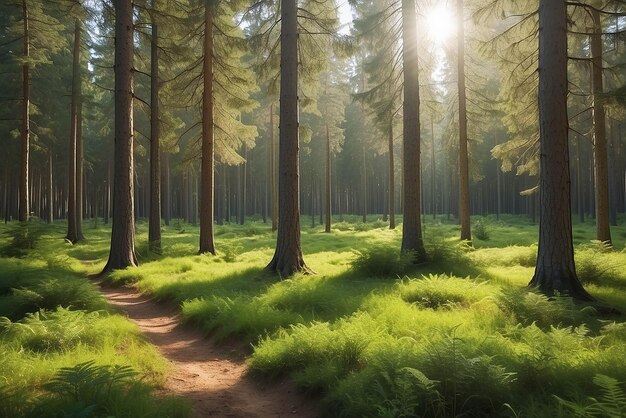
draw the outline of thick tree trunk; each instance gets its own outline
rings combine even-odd
[[[113,214],[111,243],[109,259],[102,273],[137,265],[134,238],[134,169],[133,146],[134,137],[133,124],[133,24],[132,2],[127,0],[115,0],[115,7],[115,150],[114,154],[115,162],[113,189]]]
[[[326,167],[325,190],[325,232],[330,234],[331,230],[331,220],[332,216],[331,195],[331,147],[329,127],[327,121],[326,126]]]
[[[161,253],[161,166],[159,111],[159,90],[160,86],[159,73],[159,44],[158,23],[152,22],[151,45],[151,98],[150,107],[151,109],[150,122],[151,135],[150,140],[150,202],[149,225],[149,247],[151,251]]]
[[[388,141],[389,165],[388,203],[389,207],[389,228],[393,230],[396,226],[395,217],[395,175],[394,152],[394,142],[393,119],[393,115],[391,112],[390,117],[390,123]]]
[[[539,13],[539,105],[540,139],[540,234],[536,270],[530,285],[549,295],[564,294],[583,300],[592,300],[591,296],[584,290],[577,277],[575,269],[572,236],[568,134],[567,95],[568,89],[567,66],[567,13],[565,0],[540,0]]]
[[[200,235],[200,246],[199,251],[202,255],[208,253],[215,254],[214,237],[214,128],[213,77],[213,11],[208,1],[205,5],[205,20],[203,76],[204,83],[202,113],[202,129],[201,194]]]
[[[277,244],[274,256],[266,269],[277,272],[283,276],[290,276],[297,272],[309,272],[303,258],[301,247],[299,187],[299,117],[298,94],[298,35],[297,0],[284,0],[281,4],[281,71],[280,104],[279,163],[279,199]]]
[[[464,13],[464,0],[457,0],[457,14],[459,21],[457,37],[458,43],[457,57],[458,71],[459,120],[459,219],[461,226],[461,240],[471,242],[470,200],[469,191],[469,168],[468,145],[467,118],[467,106],[465,76],[465,54]]]
[[[30,54],[30,47],[29,16],[26,0],[22,0],[23,18],[23,56],[25,61],[22,67],[23,97],[22,102],[22,118],[21,141],[21,165],[19,195],[20,196],[19,213],[19,221],[24,222],[28,221],[30,212],[29,201],[29,163],[30,141],[30,70],[28,62]]]
[[[422,262],[426,256],[422,238],[420,182],[421,173],[420,154],[419,83],[419,72],[417,47],[418,43],[416,21],[417,23],[416,0],[402,0],[402,19],[404,86],[403,121],[403,176],[404,180],[403,195],[403,207],[404,211],[402,244],[401,248],[403,252],[413,252],[415,256],[415,262]]]
[[[606,116],[602,97],[603,89],[603,60],[602,29],[599,11],[591,10],[594,26],[590,41],[592,61],[592,85],[594,102],[593,107],[593,124],[595,183],[595,196],[597,240],[611,244],[611,238],[609,216],[609,184],[606,127]]]
[[[80,40],[81,36],[80,29],[80,23],[77,18],[75,22],[73,56],[72,83],[72,89],[70,115],[70,135],[68,155],[68,200],[67,223],[67,232],[66,239],[74,244],[78,241],[77,222],[78,215],[76,211],[77,207],[77,172],[76,168],[77,158],[77,122],[78,100],[78,86],[80,82],[79,72],[80,62]]]

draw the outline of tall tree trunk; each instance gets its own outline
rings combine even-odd
[[[47,157],[48,155],[48,178],[46,190],[47,194],[46,196],[47,204],[47,209],[46,213],[47,219],[47,223],[52,224],[54,220],[53,191],[53,156],[52,149],[48,148]]]
[[[403,176],[404,180],[403,193],[403,206],[404,212],[402,244],[401,248],[403,252],[415,252],[415,262],[423,261],[426,255],[423,243],[421,223],[421,205],[420,186],[421,168],[420,159],[419,76],[418,53],[417,49],[418,41],[416,24],[417,20],[416,0],[402,0],[402,19],[404,86],[403,119]]]
[[[133,122],[133,54],[134,43],[133,30],[133,17],[132,2],[127,0],[115,0],[115,7],[115,149],[114,153],[115,163],[113,190],[113,209],[112,232],[109,259],[102,273],[138,265],[135,253],[134,208],[134,169],[133,146],[134,137]]]
[[[77,207],[77,171],[76,167],[77,159],[77,122],[78,100],[78,92],[80,80],[79,74],[80,62],[80,41],[81,37],[80,26],[80,22],[77,18],[75,21],[73,55],[72,84],[72,89],[70,115],[70,136],[68,156],[68,200],[67,223],[67,232],[66,239],[75,244],[78,240],[77,225],[77,219],[79,216],[76,211]]]
[[[76,229],[78,241],[81,241],[85,239],[82,228],[84,211],[83,212],[86,178],[86,174],[84,170],[84,144],[83,140],[82,85],[81,70],[79,61],[78,75],[77,96],[76,134]]]
[[[297,0],[284,0],[281,4],[281,65],[280,98],[279,171],[279,188],[278,229],[276,249],[273,258],[267,267],[268,270],[277,272],[283,276],[290,276],[299,271],[309,272],[304,261],[301,248],[299,174],[299,117],[298,94],[298,35]]]
[[[158,24],[152,21],[151,46],[151,78],[150,127],[151,131],[150,142],[150,202],[149,225],[149,247],[151,251],[161,253],[161,169],[159,111],[159,90],[160,86],[159,73],[159,43]]]
[[[435,199],[436,191],[436,187],[435,183],[436,177],[435,146],[434,123],[431,115],[431,177],[431,196],[432,216],[434,221],[436,218],[436,197]]]
[[[277,184],[276,173],[277,169],[276,158],[276,145],[274,125],[274,103],[272,102],[270,106],[270,165],[271,197],[271,207],[272,227],[272,231],[276,231],[278,228],[278,203]]]
[[[568,90],[567,65],[567,13],[565,0],[540,0],[539,7],[539,111],[540,137],[540,234],[536,269],[530,285],[549,295],[564,294],[583,300],[592,300],[591,296],[586,292],[578,280],[575,269],[572,236],[568,134],[567,96]]]
[[[585,221],[585,215],[583,195],[583,188],[581,170],[580,142],[581,139],[578,135],[575,142],[576,148],[576,173],[577,195],[577,207],[579,222],[582,223]]]
[[[22,0],[23,22],[23,54],[24,62],[22,66],[23,97],[22,104],[21,154],[21,163],[20,184],[19,193],[20,197],[19,212],[19,221],[24,222],[28,221],[30,212],[29,203],[29,163],[30,141],[30,70],[28,61],[30,56],[30,46],[29,15],[26,0]]]
[[[213,77],[213,11],[209,2],[205,2],[205,23],[204,46],[203,78],[204,84],[202,110],[202,149],[201,172],[201,203],[200,226],[200,244],[199,253],[204,254],[208,253],[215,254],[214,237],[214,128]]]
[[[469,189],[469,168],[468,145],[467,118],[467,106],[465,76],[465,44],[464,21],[464,0],[457,0],[458,31],[457,35],[458,47],[457,53],[458,75],[459,118],[459,218],[461,226],[461,240],[471,242],[470,200]]]
[[[104,224],[108,226],[111,207],[111,164],[110,159],[107,160],[106,177],[105,192],[104,215]]]
[[[367,222],[368,207],[368,203],[367,199],[368,197],[367,184],[368,186],[367,178],[366,155],[366,148],[363,140],[362,144],[362,148],[361,153],[362,153],[361,182],[361,193],[362,215],[362,219],[363,223]]]
[[[501,178],[501,170],[499,166],[497,159],[496,161],[496,187],[497,191],[496,195],[497,201],[497,219],[499,220],[501,215],[502,209],[502,205]],[[494,140],[495,140],[495,144],[493,145],[497,146],[498,144],[498,137],[496,133]]]
[[[162,183],[162,211],[165,225],[169,226],[171,219],[171,210],[172,205],[171,198],[171,190],[170,183],[171,179],[170,174],[169,157],[169,153],[161,153],[163,170],[162,171],[163,176]]]
[[[603,60],[602,29],[599,12],[594,8],[591,13],[594,22],[593,32],[590,41],[592,64],[593,114],[593,124],[595,183],[595,196],[597,240],[611,244],[611,238],[609,216],[609,184],[606,127],[606,116],[602,97],[603,89]]]
[[[393,114],[390,110],[390,121],[388,141],[389,165],[389,185],[388,195],[389,215],[389,229],[395,229],[396,225],[395,220],[395,175],[394,152],[394,142],[393,119]]]
[[[325,191],[325,232],[330,234],[331,230],[331,220],[332,216],[331,201],[331,149],[330,134],[329,129],[328,122],[326,122],[326,168]]]

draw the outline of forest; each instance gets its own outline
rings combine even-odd
[[[626,417],[626,131],[626,1],[617,0],[0,0],[0,241],[0,417],[547,417]]]

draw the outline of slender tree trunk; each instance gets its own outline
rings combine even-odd
[[[421,204],[420,187],[421,167],[420,160],[419,77],[418,54],[417,48],[418,42],[416,23],[417,19],[416,0],[402,0],[402,21],[404,84],[403,122],[403,176],[404,180],[403,195],[403,206],[404,212],[402,244],[401,248],[403,252],[415,252],[415,262],[423,261],[426,255],[423,243],[421,224]]]
[[[576,172],[577,194],[577,207],[579,222],[582,223],[585,221],[585,213],[584,206],[582,180],[581,171],[580,140],[581,139],[578,135],[576,141]]]
[[[22,0],[23,18],[23,51],[24,63],[22,67],[23,96],[22,105],[21,153],[21,172],[19,193],[20,197],[19,212],[19,221],[24,222],[28,221],[30,212],[29,201],[29,163],[30,141],[30,70],[28,61],[30,56],[30,46],[29,15],[26,0]]]
[[[72,90],[70,116],[70,136],[68,156],[68,200],[67,223],[67,232],[66,239],[75,244],[78,240],[77,225],[77,219],[79,215],[76,213],[77,205],[77,172],[76,168],[77,158],[77,122],[78,100],[78,92],[80,80],[79,74],[80,62],[80,42],[81,36],[80,27],[80,23],[77,18],[75,22],[73,56],[72,85]]]
[[[133,54],[134,43],[133,30],[133,17],[132,2],[125,0],[115,0],[115,7],[115,150],[114,154],[115,164],[113,189],[113,214],[111,243],[109,259],[103,271],[105,273],[115,270],[138,265],[135,253],[134,206],[134,170],[133,147],[134,136],[133,123]]]
[[[163,168],[162,173],[163,177],[162,182],[162,211],[165,225],[169,226],[171,219],[172,204],[170,183],[171,181],[169,159],[169,153],[161,153],[162,159],[162,164]]]
[[[465,76],[465,47],[464,18],[464,0],[457,0],[457,14],[459,21],[457,37],[458,41],[457,59],[458,67],[458,85],[459,107],[459,218],[461,226],[461,240],[471,242],[470,200],[469,189],[469,168],[468,145],[467,120],[467,106]]]
[[[539,97],[540,151],[540,192],[541,196],[540,231],[536,270],[530,285],[549,295],[564,294],[583,300],[592,300],[591,296],[584,290],[577,277],[575,269],[572,236],[568,134],[567,95],[568,89],[567,66],[567,13],[565,0],[539,0]]]
[[[393,119],[393,115],[392,110],[390,116],[390,121],[388,141],[389,165],[389,185],[388,195],[389,215],[389,228],[393,230],[396,226],[395,217],[395,175],[394,152],[394,142]]]
[[[331,230],[332,207],[331,196],[331,149],[330,134],[329,129],[328,122],[326,122],[326,168],[325,191],[325,232],[330,234]]]
[[[602,29],[599,12],[595,9],[590,12],[593,18],[594,26],[590,41],[592,61],[592,85],[594,102],[593,107],[593,124],[595,183],[595,195],[597,240],[611,244],[611,238],[609,216],[609,183],[606,126],[606,116],[602,97],[603,89],[603,60]]]
[[[215,254],[214,235],[214,137],[213,66],[213,12],[210,2],[205,2],[205,23],[204,46],[203,78],[204,83],[202,113],[202,135],[201,188],[202,192],[201,199],[200,232],[200,254],[208,253]]]
[[[270,105],[270,171],[271,193],[271,207],[272,227],[272,231],[276,231],[278,227],[278,203],[277,184],[276,173],[277,169],[276,164],[276,144],[274,126],[274,104],[273,101]]]
[[[150,127],[151,131],[150,144],[150,202],[149,225],[149,246],[150,250],[157,253],[161,253],[161,169],[159,111],[159,91],[160,87],[159,72],[159,40],[158,25],[154,20],[152,24],[151,43],[151,80]]]
[[[431,178],[431,196],[432,216],[434,221],[436,218],[436,197],[435,199],[436,189],[435,181],[436,179],[435,144],[434,125],[432,117],[431,118]]]
[[[84,211],[83,212],[86,178],[86,174],[84,170],[84,153],[83,130],[82,95],[82,83],[80,61],[79,62],[78,74],[77,97],[76,132],[76,229],[78,241],[81,241],[85,239],[82,228]]]
[[[104,224],[108,226],[111,207],[111,164],[110,160],[107,160],[106,177],[105,191],[104,216]]]
[[[304,261],[301,248],[299,188],[299,117],[298,94],[298,9],[296,0],[284,0],[281,4],[281,62],[279,163],[279,199],[277,244],[274,256],[266,269],[277,272],[283,276],[290,276],[299,271],[309,272]]]
[[[47,217],[47,223],[52,224],[54,220],[53,192],[53,156],[52,149],[48,147],[48,178],[46,192],[47,190],[47,209],[46,213]]]
[[[497,218],[499,221],[501,214],[502,210],[501,181],[501,171],[497,159],[496,161],[496,178],[497,200]],[[498,144],[498,137],[496,133],[495,138],[495,146],[499,145]]]

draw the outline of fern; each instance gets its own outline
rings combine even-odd
[[[596,374],[593,379],[593,383],[600,388],[601,394],[600,400],[590,396],[585,403],[568,401],[554,395],[560,405],[578,417],[585,418],[605,417],[606,418],[622,418],[626,417],[626,395],[623,390],[622,385],[617,379],[601,374]]]

